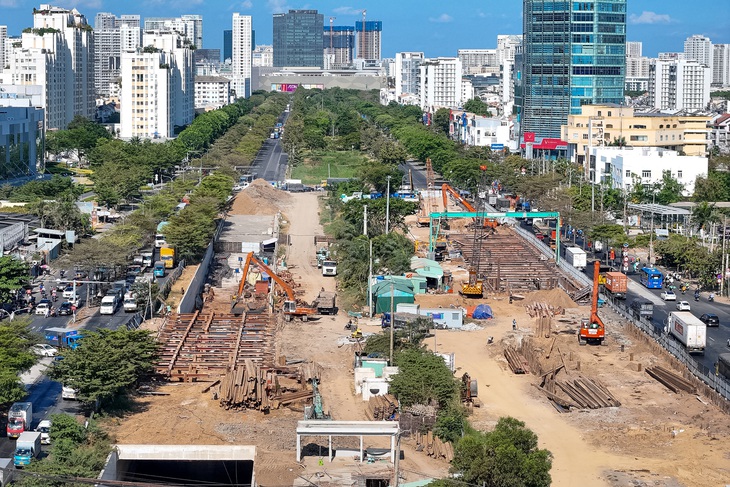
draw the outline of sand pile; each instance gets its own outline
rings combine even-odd
[[[279,212],[282,208],[290,202],[291,196],[286,192],[275,188],[263,179],[255,179],[248,187],[237,194],[233,202],[232,207],[231,214],[246,215],[273,215]]]
[[[535,291],[525,295],[525,300],[521,302],[526,305],[538,303],[546,303],[553,306],[558,306],[564,308],[576,308],[578,306],[569,296],[566,292],[558,288],[550,290],[545,290]]]

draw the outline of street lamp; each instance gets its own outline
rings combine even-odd
[[[650,234],[649,257],[649,266],[654,268],[654,249],[653,245],[654,225],[654,213],[655,197],[655,193],[652,191],[651,221],[650,226]]]
[[[390,190],[390,185],[391,177],[389,174],[387,177],[387,185],[386,206],[386,215],[385,230],[386,236],[389,232],[389,212]]]

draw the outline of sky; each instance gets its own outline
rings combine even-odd
[[[522,34],[522,0],[463,0],[459,1],[429,0],[325,0],[302,2],[294,0],[121,0],[43,0],[55,6],[76,8],[86,16],[92,26],[97,12],[110,12],[116,14],[139,14],[143,17],[173,17],[185,14],[199,14],[203,16],[203,48],[222,48],[223,30],[230,29],[233,11],[252,16],[257,44],[270,44],[272,39],[272,14],[295,9],[316,9],[325,16],[325,25],[329,25],[329,17],[335,17],[334,25],[352,25],[362,18],[362,9],[367,10],[366,19],[383,21],[382,57],[392,57],[399,51],[423,51],[427,57],[456,56],[458,49],[495,48],[497,34]],[[628,0],[627,41],[643,41],[644,56],[656,56],[658,52],[682,52],[684,39],[692,34],[703,34],[716,43],[730,43],[730,0]],[[40,1],[22,0],[0,0],[0,25],[8,25],[8,35],[19,35],[22,29],[32,25],[32,8],[40,6]]]

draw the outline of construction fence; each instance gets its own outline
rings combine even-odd
[[[201,262],[181,300],[177,310],[178,314],[187,314],[192,313],[197,309],[202,308],[202,298],[200,298],[215,254],[214,249],[215,243],[219,238],[225,222],[222,218],[218,223],[216,230],[212,239],[208,246]]]

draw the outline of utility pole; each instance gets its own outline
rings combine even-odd
[[[364,210],[364,216],[363,235],[366,236],[367,236],[367,224],[368,206],[366,205],[363,206]]]
[[[390,191],[390,187],[391,175],[387,176],[387,185],[386,206],[386,215],[385,230],[386,236],[389,232],[389,211]]]
[[[372,256],[372,241],[370,238],[369,243],[369,269],[368,292],[368,316],[372,317],[373,313],[372,308],[372,286],[373,270],[372,265],[373,261]]]
[[[394,284],[393,277],[391,274],[390,278],[391,282],[391,289],[390,312],[390,332],[389,355],[389,364],[392,368],[394,361],[393,363],[394,343],[394,318],[395,320],[394,311]]]

